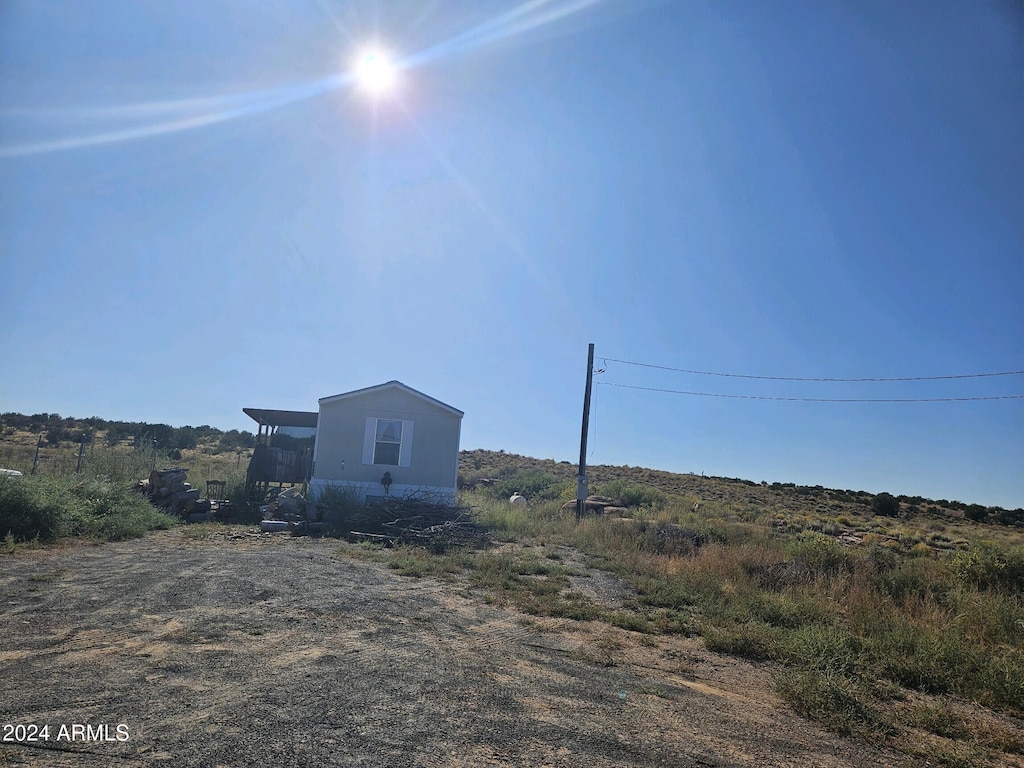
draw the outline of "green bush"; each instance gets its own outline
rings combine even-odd
[[[983,520],[988,516],[989,512],[988,508],[979,504],[970,504],[964,511],[965,518],[978,522]]]
[[[854,557],[848,549],[834,539],[817,533],[810,533],[791,543],[786,547],[793,560],[792,567],[793,575],[802,577],[806,582],[817,576],[834,576],[841,572],[851,571],[855,568]]]
[[[32,541],[51,542],[61,537],[80,536],[110,541],[139,537],[149,530],[168,528],[177,523],[176,519],[157,510],[144,498],[123,485],[101,478],[71,479],[53,477],[45,478],[0,479],[0,536],[11,535],[15,541]]]
[[[871,502],[871,508],[874,514],[881,516],[894,517],[899,516],[900,506],[900,501],[886,491],[875,495]]]
[[[58,537],[61,519],[61,500],[52,483],[29,477],[0,477],[0,537],[12,536],[14,540],[21,542],[35,540],[46,542],[54,541]]]
[[[700,628],[706,647],[713,652],[740,656],[755,660],[767,660],[777,657],[780,638],[782,634],[778,629],[762,623],[750,622],[742,625],[730,624],[706,625]]]
[[[782,657],[788,663],[806,670],[826,671],[837,672],[847,676],[855,674],[861,664],[862,641],[840,627],[817,624],[802,627],[788,634],[782,643]]]
[[[982,544],[973,549],[958,552],[954,557],[952,563],[953,572],[961,582],[982,589],[993,589],[1017,592],[1024,590],[1024,546],[1001,547],[991,544]]]
[[[499,479],[489,490],[489,494],[500,499],[507,499],[517,492],[531,501],[540,501],[557,499],[561,490],[562,481],[542,471],[533,469],[518,470]]]
[[[891,727],[869,704],[870,697],[851,680],[840,672],[831,669],[819,670],[785,670],[776,680],[776,690],[797,712],[828,726],[841,734],[875,738],[891,731]]]
[[[102,478],[88,478],[69,485],[70,504],[65,513],[64,529],[68,535],[82,535],[108,541],[122,540],[139,537],[149,530],[164,529],[176,524],[177,520],[155,509],[145,498],[122,485]]]
[[[646,506],[654,508],[662,508],[666,501],[665,494],[658,490],[650,487],[625,481],[620,479],[597,486],[594,492],[600,495],[606,496],[620,502],[625,507],[637,507]]]

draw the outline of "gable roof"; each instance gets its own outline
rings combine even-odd
[[[461,418],[465,414],[461,411],[408,386],[396,380],[392,380],[386,383],[318,399],[321,407],[326,404],[331,404],[345,399],[391,388],[396,388],[439,407],[448,412]]]

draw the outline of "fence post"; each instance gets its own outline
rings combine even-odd
[[[41,432],[40,434],[37,443],[31,471],[29,475],[34,475],[36,471],[40,448],[42,443],[43,436]]]
[[[83,434],[81,438],[79,451],[78,452],[76,468],[76,474],[80,473],[81,469],[82,458],[86,442],[86,435]]]

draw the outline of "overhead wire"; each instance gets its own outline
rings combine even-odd
[[[699,392],[667,389],[621,384],[610,382],[597,382],[602,385],[646,391],[706,397],[772,401],[835,403],[907,403],[952,402],[1000,400],[1024,399],[1024,394],[988,396],[921,398],[819,398],[747,395]]]
[[[974,379],[1024,375],[1024,370],[978,373],[920,376],[884,377],[858,377],[854,378],[824,377],[776,376],[703,371],[626,360],[601,356],[606,369],[608,362],[693,375],[773,381],[829,383],[855,383],[910,382]],[[769,401],[834,403],[908,403],[984,401],[1024,399],[1024,394],[982,396],[883,398],[839,398],[733,394],[671,389],[605,382],[598,382],[603,385],[646,391],[705,397]]]
[[[716,372],[693,370],[624,360],[601,356],[602,361],[696,375],[749,379],[781,381],[823,382],[852,383],[929,381],[963,379],[1024,375],[1024,370],[983,373],[931,376],[893,377],[868,377],[854,378],[820,377],[774,376]]]

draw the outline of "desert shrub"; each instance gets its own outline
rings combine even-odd
[[[888,642],[882,642],[879,649],[888,663],[887,676],[909,688],[937,693],[964,692],[966,678],[974,677],[982,662],[975,646],[954,633],[941,633],[914,629],[907,634],[912,643],[908,645],[898,644],[889,647]]]
[[[656,553],[662,555],[690,555],[710,540],[706,534],[697,531],[670,524],[656,524],[642,521],[634,528],[639,548],[644,551]]]
[[[666,499],[665,494],[657,489],[619,479],[608,483],[601,484],[594,489],[595,493],[617,500],[625,507],[635,507],[648,506],[654,508],[660,508],[664,506]]]
[[[893,553],[879,549],[879,556],[883,558],[888,555],[898,559],[871,574],[870,582],[879,593],[901,604],[909,600],[924,601],[944,592],[946,585],[946,569],[942,562],[929,559],[903,559]]]
[[[121,484],[101,478],[87,478],[69,484],[69,505],[65,511],[62,526],[63,532],[69,535],[82,535],[93,538],[110,541],[124,540],[141,536],[148,530],[165,529],[177,523],[176,519],[157,510],[143,497]]]
[[[28,541],[37,539],[44,542],[54,541],[59,533],[62,506],[59,493],[56,493],[52,483],[31,477],[0,477],[0,536],[11,535],[15,541]]]
[[[982,589],[995,589],[1016,592],[1024,590],[1024,546],[1000,547],[990,544],[982,544],[972,549],[961,551],[954,556],[951,566],[954,573],[961,582]]]
[[[744,596],[733,598],[727,606],[726,611],[750,616],[758,621],[773,627],[795,629],[810,626],[831,620],[831,612],[823,600],[786,593],[753,592]]]
[[[1024,524],[1024,508],[1017,508],[1013,510],[1001,509],[993,513],[993,519],[1000,524],[1010,526]]]
[[[797,712],[826,725],[844,735],[876,736],[887,732],[892,729],[868,702],[870,697],[851,680],[839,672],[832,670],[809,670],[798,669],[785,671],[776,679],[776,690]]]
[[[143,497],[132,492],[127,486],[102,478],[49,478],[0,479],[0,535],[11,534],[16,541],[40,540],[47,543],[66,536],[80,536],[111,541],[139,537],[149,530],[167,528],[177,523],[176,519],[158,511]]]
[[[507,499],[515,493],[519,493],[531,501],[550,500],[557,499],[561,490],[562,481],[543,471],[534,469],[526,469],[516,471],[504,476],[488,489],[488,494],[500,499]]]
[[[722,623],[715,625],[706,625],[700,629],[707,649],[713,652],[734,655],[756,660],[767,660],[777,657],[780,637],[782,633],[777,629],[766,624],[753,623],[739,624]]]
[[[979,504],[969,504],[964,511],[964,514],[967,519],[978,522],[984,520],[988,515],[989,511],[987,507]]]
[[[826,576],[833,576],[842,571],[852,570],[854,566],[851,554],[845,547],[830,537],[815,533],[806,535],[789,544],[787,548],[793,560],[793,569],[806,575],[808,581],[815,575]]]
[[[861,659],[863,644],[861,640],[844,629],[831,625],[813,624],[796,629],[787,635],[782,643],[781,656],[786,662],[808,670],[839,672],[845,675],[853,675],[861,665]]]
[[[883,492],[875,495],[871,502],[871,508],[874,514],[881,516],[894,517],[898,516],[900,509],[900,502],[893,496],[887,492]]]

